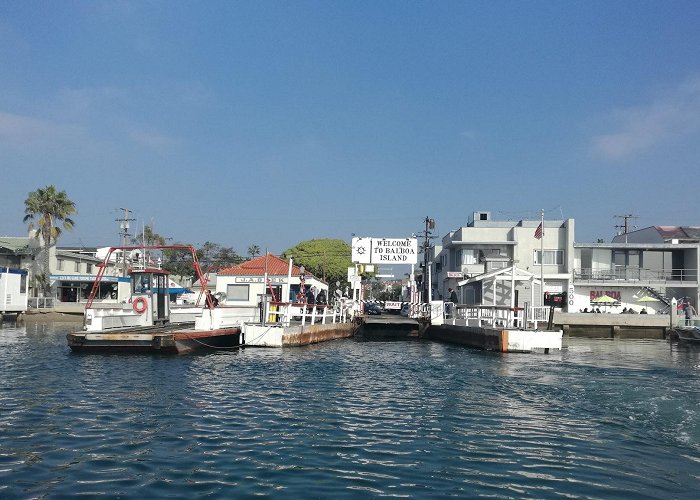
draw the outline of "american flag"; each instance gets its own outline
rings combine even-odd
[[[541,239],[543,235],[543,227],[542,223],[540,223],[535,232],[534,237],[537,239]]]

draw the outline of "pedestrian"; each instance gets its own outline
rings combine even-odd
[[[456,291],[451,288],[448,288],[448,295],[449,297],[447,306],[446,313],[448,317],[454,317],[455,307],[458,300],[457,296]]]
[[[685,315],[686,325],[689,326],[693,325],[693,319],[695,312],[694,308],[693,307],[688,300],[685,304],[685,311],[684,309]]]

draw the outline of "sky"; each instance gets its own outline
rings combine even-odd
[[[135,233],[146,224],[173,241],[198,245],[210,240],[245,255],[250,244],[277,254],[304,240],[358,236],[400,238],[423,231],[426,216],[435,219],[437,238],[466,224],[474,211],[489,211],[498,220],[538,219],[542,208],[546,219],[575,218],[577,242],[610,241],[626,214],[631,226],[700,225],[700,28],[700,1],[541,1],[218,1],[47,1],[7,0],[0,3],[0,236],[25,236],[24,199],[37,188],[54,185],[76,203],[75,228],[61,236],[60,246],[105,246],[120,243],[118,218],[129,208]]]

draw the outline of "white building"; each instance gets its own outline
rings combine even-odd
[[[433,258],[433,286],[443,298],[448,296],[448,287],[457,290],[460,303],[480,305],[507,305],[521,307],[528,303],[533,306],[539,306],[544,302],[559,306],[563,305],[572,278],[574,235],[574,219],[545,220],[541,240],[535,236],[541,220],[498,221],[492,219],[490,212],[475,212],[465,226],[450,232],[442,240],[442,248]],[[540,283],[544,277],[544,290]]]
[[[700,266],[700,227],[653,226],[640,230],[616,236],[611,243],[574,244],[573,302],[568,311],[590,310],[595,307],[608,312],[620,312],[625,309],[640,312],[643,308],[649,313],[666,313],[670,308],[672,299],[689,301],[696,309],[700,299],[699,293],[698,270]],[[606,296],[616,299],[603,306],[596,304],[598,298]]]
[[[259,303],[261,295],[273,295],[273,301],[284,302],[294,302],[303,287],[306,292],[312,287],[318,294],[322,289],[328,298],[328,285],[314,276],[305,272],[301,267],[290,263],[274,255],[268,254],[244,262],[238,265],[219,270],[216,282],[216,293],[225,293],[225,305],[255,306]],[[267,276],[268,284],[264,281]]]

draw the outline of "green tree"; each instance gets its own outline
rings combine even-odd
[[[250,245],[248,248],[247,253],[250,258],[254,258],[261,253],[260,248],[258,245]]]
[[[62,232],[60,225],[67,230],[72,230],[75,222],[69,217],[77,212],[74,202],[69,199],[65,191],[58,191],[53,184],[29,193],[28,197],[25,201],[25,215],[23,221],[28,224],[30,230],[36,226],[38,232],[36,236],[41,236],[44,243],[44,253],[43,272],[44,276],[43,285],[44,291],[48,294],[50,290],[50,284],[48,278],[50,274],[49,261],[49,248],[56,243]]]
[[[213,242],[207,241],[200,248],[196,249],[197,257],[203,273],[214,272],[221,268],[228,267],[241,263],[245,260],[232,248],[223,246]],[[175,275],[184,277],[197,278],[190,253],[180,250],[165,249],[163,252],[163,268]]]
[[[329,283],[329,293],[333,293],[336,287],[335,283],[339,280],[342,288],[347,282],[347,268],[352,266],[351,257],[351,247],[347,242],[337,239],[315,239],[302,242],[282,253],[281,257],[285,259],[292,257],[296,265],[302,265],[314,275]]]

